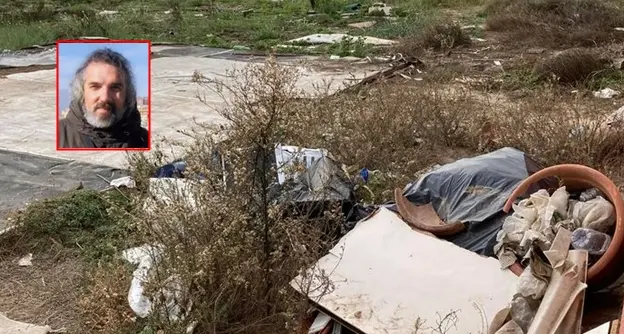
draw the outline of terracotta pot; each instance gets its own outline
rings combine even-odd
[[[599,189],[615,207],[616,223],[612,241],[604,255],[588,269],[587,278],[588,285],[592,290],[604,287],[614,282],[622,274],[624,253],[622,246],[624,239],[624,202],[618,188],[608,177],[596,170],[586,166],[574,164],[562,164],[540,170],[523,181],[510,196],[505,204],[504,211],[508,214],[512,209],[512,204],[520,197],[528,196],[527,191],[531,185],[545,178],[557,176],[568,191],[583,190],[594,187]],[[525,270],[517,261],[510,269],[518,276]]]

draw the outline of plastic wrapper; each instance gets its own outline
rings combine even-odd
[[[611,228],[615,225],[615,208],[610,202],[601,196],[595,198],[584,202],[576,202],[572,210],[573,216],[576,221],[578,226],[595,230],[601,232],[608,233]]]
[[[524,297],[533,299],[537,300],[542,298],[548,286],[548,282],[543,280],[538,279],[533,273],[529,265],[523,272],[519,277],[518,288],[518,292]]]
[[[594,256],[600,256],[604,254],[607,250],[609,246],[612,239],[610,235],[590,229],[586,228],[579,228],[572,233],[572,248],[582,250],[587,250],[589,255]]]
[[[525,333],[527,332],[536,314],[539,302],[524,297],[518,294],[519,295],[515,295],[511,303],[511,318],[523,331]]]

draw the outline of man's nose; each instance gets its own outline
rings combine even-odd
[[[113,100],[113,90],[105,86],[101,88],[100,91],[99,97],[101,101],[105,102],[109,102]]]

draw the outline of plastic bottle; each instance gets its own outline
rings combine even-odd
[[[608,248],[612,240],[610,235],[587,228],[577,228],[572,234],[572,240],[571,244],[574,249],[582,249],[587,250],[589,255],[595,256],[599,256],[604,254]]]

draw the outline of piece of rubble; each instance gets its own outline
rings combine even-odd
[[[119,13],[118,11],[110,10],[104,10],[99,12],[98,11],[97,15],[102,16],[109,16],[114,15]]]
[[[350,27],[362,29],[371,27],[377,23],[374,21],[362,21],[364,22],[351,23],[347,25]]]
[[[619,95],[621,93],[618,91],[614,90],[610,88],[605,88],[601,90],[593,92],[594,96],[594,97],[606,99],[609,99]]]
[[[18,264],[18,265],[22,267],[30,266],[34,265],[32,263],[33,255],[34,254],[30,253],[25,256],[19,259]]]
[[[368,11],[369,15],[373,15],[382,12],[384,16],[391,16],[392,14],[392,7],[387,5],[388,4],[377,2],[379,3],[375,3],[369,7]]]
[[[290,40],[289,43],[297,43],[320,44],[330,44],[339,43],[350,39],[354,41],[359,40],[366,44],[381,46],[391,45],[396,43],[396,41],[384,39],[368,36],[353,36],[346,34],[314,34]]]
[[[52,330],[50,326],[40,326],[32,324],[29,324],[12,320],[7,317],[2,313],[0,313],[0,334],[49,334]]]

